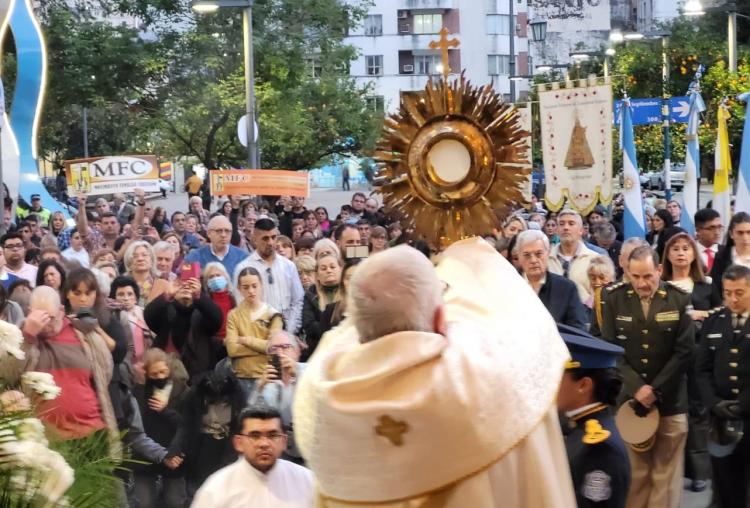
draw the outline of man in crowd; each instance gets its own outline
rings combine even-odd
[[[638,247],[650,245],[642,238],[632,237],[625,240],[622,244],[619,257],[615,265],[617,268],[617,278],[625,282],[630,282],[627,273],[627,268],[629,257],[633,250]]]
[[[276,240],[279,234],[277,227],[271,219],[264,218],[256,221],[253,236],[253,242],[256,250],[237,265],[233,272],[233,281],[237,281],[239,272],[247,266],[252,266],[260,273],[263,285],[263,301],[282,314],[284,321],[284,329],[295,335],[301,326],[302,312],[304,293],[296,267],[293,262],[276,253]],[[238,302],[242,296],[236,292]]]
[[[379,225],[383,226],[384,219],[383,215],[379,211],[379,205],[377,200],[372,197],[368,197],[365,202],[365,211],[362,218],[366,218],[372,226]]]
[[[18,222],[17,231],[21,236],[24,243],[24,247],[27,251],[36,247],[37,247],[33,240],[32,228],[29,222],[25,220]]]
[[[371,228],[371,224],[368,219],[362,218],[357,223],[357,229],[359,233],[360,237],[360,244],[365,246],[369,245],[370,239]]]
[[[173,231],[178,237],[183,245],[191,249],[196,249],[201,246],[200,242],[196,236],[186,230],[186,226],[187,220],[186,216],[183,212],[177,211],[171,215],[171,222]]]
[[[575,284],[564,277],[547,272],[550,247],[547,235],[537,230],[527,230],[518,234],[515,247],[522,270],[522,274],[539,297],[556,322],[584,330],[587,322],[586,310],[580,300]]]
[[[292,197],[286,196],[282,196],[277,207],[277,214],[279,217],[279,229],[282,234],[290,238],[293,238],[292,223],[295,219],[303,219],[306,211],[305,204],[305,198],[296,196]]]
[[[438,271],[422,253],[405,245],[389,249],[360,263],[349,284],[348,323],[331,330],[311,359],[299,384],[294,409],[294,427],[298,445],[318,480],[320,505],[398,507],[411,506],[470,507],[574,507],[575,501],[554,398],[569,354],[537,297],[493,248],[480,239],[470,239],[452,245],[444,253]],[[342,463],[342,456],[361,458]]]
[[[33,213],[39,216],[41,222],[44,227],[48,226],[49,219],[51,215],[51,211],[42,206],[40,194],[32,194],[30,198],[31,200],[31,205],[29,209],[23,209],[19,207],[17,211],[17,218],[22,219]]]
[[[115,250],[115,243],[120,235],[121,227],[116,215],[110,211],[104,211],[100,216],[101,223],[100,230],[101,235],[108,249]]]
[[[135,209],[132,204],[128,203],[125,195],[121,193],[116,193],[113,197],[113,211],[116,215],[117,219],[121,226],[123,226],[128,223],[135,212]]]
[[[190,198],[189,203],[189,212],[193,215],[198,218],[200,226],[203,228],[207,227],[210,217],[209,211],[203,208],[203,200],[199,197],[195,196]]]
[[[110,212],[110,206],[106,199],[101,197],[96,199],[95,204],[95,210],[97,214],[101,217],[105,213]]]
[[[558,215],[558,234],[561,242],[553,247],[550,254],[549,271],[569,279],[576,284],[581,301],[586,301],[590,298],[589,282],[587,273],[590,260],[598,254],[585,246],[582,240],[583,234],[583,223],[581,215],[577,212],[569,209],[564,209]]]
[[[37,273],[37,267],[25,262],[26,249],[22,237],[19,233],[8,233],[0,239],[6,262],[5,270],[8,273],[22,279],[28,280],[31,286],[34,287]]]
[[[673,227],[680,227],[681,214],[682,210],[681,206],[679,202],[675,200],[672,200],[667,203],[667,210],[670,214],[673,220]]]
[[[186,262],[198,262],[203,269],[209,262],[219,262],[224,266],[228,273],[234,273],[235,269],[240,262],[247,258],[248,254],[240,249],[230,244],[232,232],[232,226],[229,220],[224,215],[219,215],[212,218],[208,224],[208,230],[209,244],[189,252],[185,258]]]
[[[244,219],[244,222],[241,222],[242,230],[242,234],[240,235],[239,248],[248,253],[249,254],[253,254],[254,248],[252,241],[255,225],[258,219],[257,213],[252,211],[247,213]]]
[[[335,230],[334,229],[333,237],[342,256],[346,260],[346,248],[356,246],[362,245],[361,237],[358,226],[346,223],[341,225]]]
[[[153,245],[156,262],[156,267],[160,274],[171,280],[176,279],[176,274],[172,271],[177,254],[175,246],[168,242],[164,241],[160,241]]]
[[[705,267],[704,273],[710,273],[716,257],[723,248],[720,244],[723,227],[720,214],[715,210],[709,208],[705,208],[697,211],[694,216],[694,220],[696,232],[696,238],[701,259]]]
[[[351,206],[352,210],[351,215],[360,218],[365,211],[365,207],[366,197],[364,193],[360,192],[357,192],[353,194],[351,201]]]
[[[714,313],[705,320],[700,332],[698,363],[699,386],[704,404],[710,409],[715,433],[713,439],[726,434],[729,427],[741,428],[745,431],[742,436],[728,441],[730,447],[725,454],[712,456],[713,476],[713,485],[716,498],[722,508],[747,508],[750,498],[750,339],[750,268],[733,264],[723,274],[723,294],[725,307]]]
[[[645,452],[629,451],[632,475],[628,506],[678,508],[682,503],[684,451],[687,435],[687,393],[686,372],[693,356],[695,326],[687,310],[691,296],[675,286],[661,281],[661,269],[657,255],[650,247],[637,247],[631,253],[628,260],[627,271],[630,282],[609,286],[604,294],[602,308],[603,313],[602,338],[625,348],[625,356],[620,368],[624,379],[623,398],[633,398],[648,410],[659,409],[660,418],[653,447]]]
[[[617,232],[613,224],[607,221],[601,221],[594,226],[593,231],[593,235],[598,246],[606,250],[607,254],[615,265],[617,266],[622,246],[622,242],[617,240]]]
[[[311,471],[303,467],[280,458],[287,445],[287,436],[282,427],[281,416],[277,410],[266,407],[259,406],[245,409],[240,414],[238,418],[237,430],[233,437],[233,446],[240,457],[232,464],[221,469],[209,477],[197,492],[192,503],[192,508],[244,508],[250,506],[254,508],[308,508],[313,506],[314,485],[315,480]]]

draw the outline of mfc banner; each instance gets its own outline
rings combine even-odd
[[[309,175],[306,171],[275,170],[210,170],[211,195],[284,195],[302,197],[309,197],[310,192]]]
[[[148,192],[159,192],[159,168],[156,157],[152,155],[134,155],[130,156],[110,156],[71,160],[64,162],[69,195],[73,196],[77,193],[84,192],[90,195],[96,195],[131,192],[136,188],[141,188]]]
[[[570,207],[586,215],[599,203],[608,204],[612,198],[612,96],[611,85],[608,78],[602,83],[595,78],[573,82],[566,82],[564,88],[560,88],[558,83],[553,83],[548,91],[545,84],[539,86],[541,132],[546,188],[545,201],[549,210],[558,211],[563,207],[567,198]]]

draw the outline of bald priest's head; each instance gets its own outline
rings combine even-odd
[[[383,251],[369,258],[359,265],[350,282],[348,293],[347,309],[359,334],[361,342],[368,342],[390,334],[405,331],[416,331],[445,334],[446,330],[442,294],[444,285],[440,280],[431,262],[420,252],[408,246],[403,245]]]

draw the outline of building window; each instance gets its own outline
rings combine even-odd
[[[420,74],[437,74],[438,70],[437,66],[441,63],[441,59],[440,55],[434,54],[428,55],[415,55],[414,57],[415,73]]]
[[[382,36],[383,32],[382,25],[382,15],[366,15],[364,23],[365,35],[370,36]]]
[[[383,55],[367,55],[366,58],[366,69],[367,75],[374,76],[381,76],[383,73]]]
[[[510,75],[510,59],[509,55],[488,55],[488,75]]]
[[[318,57],[306,57],[306,63],[308,67],[310,74],[313,78],[320,78],[322,73],[322,66]]]
[[[492,35],[510,35],[509,15],[492,14],[487,16],[487,34]],[[516,16],[514,16],[513,24],[514,28],[516,24]]]
[[[413,33],[418,34],[424,34],[439,33],[443,26],[442,14],[417,14],[413,16]]]
[[[365,98],[366,102],[368,109],[369,109],[378,113],[385,114],[385,105],[383,96],[369,96]]]

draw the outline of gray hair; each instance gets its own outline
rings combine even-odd
[[[60,314],[61,300],[59,291],[45,285],[41,285],[32,290],[29,301],[29,309],[31,310],[42,309],[51,314],[56,311],[55,315]]]
[[[207,274],[212,270],[216,270],[222,273],[227,281],[227,289],[230,294],[234,293],[234,289],[232,283],[232,279],[229,275],[225,267],[222,263],[218,262],[211,262],[206,264],[206,265],[202,270],[201,279],[202,277],[202,285],[204,288],[208,287],[208,279]]]
[[[435,313],[442,303],[442,286],[433,266],[423,254],[408,246],[402,245],[385,251],[362,262],[353,275],[349,285],[347,308],[350,317],[360,336],[360,342],[368,342],[389,334],[406,331],[434,332],[434,321]]]
[[[542,241],[543,244],[546,251],[549,252],[550,248],[549,238],[542,231],[530,229],[519,233],[516,238],[516,243],[514,247],[514,253],[519,253],[524,246],[537,241]]]
[[[581,225],[583,225],[583,221],[582,217],[579,212],[576,211],[572,209],[567,208],[562,210],[557,214],[557,220],[559,221],[560,218],[564,216],[568,215],[576,217],[576,221]]]
[[[126,250],[123,258],[125,267],[127,272],[130,273],[135,250],[141,247],[145,247],[151,259],[151,273],[155,278],[159,275],[156,269],[156,262],[154,250],[151,245],[147,242],[140,240],[131,243]]]
[[[616,239],[617,233],[615,228],[612,224],[608,222],[604,222],[596,225],[593,233],[596,238],[608,242],[614,241]]]
[[[301,351],[301,344],[298,338],[294,335],[282,329],[271,332],[268,338],[266,350],[268,351],[271,346],[271,342],[275,337],[280,336],[287,338],[297,351]]]
[[[591,274],[592,272],[597,271],[605,275],[607,275],[614,280],[616,274],[616,270],[613,262],[608,255],[600,255],[591,259],[587,270],[587,274]]]
[[[628,247],[636,248],[642,246],[649,246],[648,242],[646,242],[643,238],[635,237],[631,237],[627,239],[622,243],[621,249],[630,248]]]
[[[315,242],[313,249],[312,257],[317,261],[318,258],[321,251],[327,248],[333,251],[337,257],[342,257],[339,249],[335,242],[329,238],[323,238]]]
[[[167,250],[171,250],[176,257],[179,251],[176,246],[168,242],[161,240],[154,244],[152,248],[155,254]]]
[[[193,196],[189,199],[189,203],[198,202],[202,204],[202,201],[201,197],[197,196]]]

